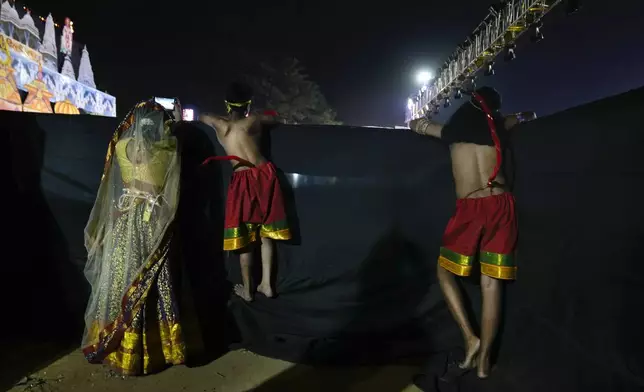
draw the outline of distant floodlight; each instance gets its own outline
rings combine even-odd
[[[408,100],[407,106],[409,110],[412,110],[414,105],[414,103],[412,99],[410,97]]]
[[[422,71],[417,74],[417,80],[419,84],[423,85],[423,86],[428,84],[432,77],[430,72],[426,71]]]

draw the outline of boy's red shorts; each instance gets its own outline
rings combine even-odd
[[[228,188],[226,207],[223,250],[236,250],[244,248],[256,242],[260,236],[278,240],[290,240],[291,235],[287,220],[283,197],[275,167],[272,163],[268,162],[249,169],[234,172]]]
[[[478,252],[478,259],[481,265],[481,273],[497,279],[515,279],[517,269],[514,258],[514,251],[516,246],[518,229],[515,211],[515,199],[511,193],[503,193],[482,198],[469,198],[457,200],[457,206],[455,214],[448,222],[443,238],[438,262],[440,266],[459,276],[468,276],[471,272],[474,260]]]

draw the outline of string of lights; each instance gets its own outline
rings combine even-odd
[[[32,17],[33,18],[37,18],[44,22],[46,22],[46,17],[34,14],[32,9],[26,6],[23,6],[23,10],[30,13]],[[73,21],[70,21],[70,28],[72,33],[74,33],[74,25]],[[60,28],[61,26],[57,23],[54,20],[54,25],[56,28]]]
[[[441,104],[445,107],[449,106],[451,97],[458,99],[462,97],[462,92],[475,89],[476,83],[476,74],[483,68],[486,76],[495,75],[494,60],[501,52],[505,52],[504,59],[509,62],[516,58],[516,40],[527,31],[532,31],[531,41],[535,43],[544,39],[542,18],[560,3],[566,2],[568,14],[576,12],[580,7],[579,0],[510,0],[491,6],[486,17],[438,70],[434,79],[427,71],[418,76],[422,86],[419,92],[407,101],[406,123],[416,118],[438,114]]]

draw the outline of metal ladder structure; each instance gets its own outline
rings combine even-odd
[[[510,0],[490,7],[488,15],[484,19],[439,69],[428,85],[424,85],[417,94],[408,100],[405,122],[425,116],[430,116],[438,113],[441,105],[448,107],[452,96],[457,99],[461,97],[463,90],[474,89],[476,74],[485,67],[485,75],[494,75],[494,60],[501,52],[505,51],[505,59],[509,61],[515,58],[515,41],[526,31],[532,31],[532,42],[539,42],[543,37],[541,30],[543,17],[564,0]],[[578,2],[568,0],[568,12],[573,14],[579,7]]]

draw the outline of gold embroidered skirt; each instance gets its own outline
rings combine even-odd
[[[176,365],[185,363],[186,350],[177,308],[177,301],[170,266],[169,251],[172,238],[172,224],[157,247],[152,242],[152,227],[156,222],[146,209],[146,202],[136,204],[116,218],[112,231],[111,249],[105,249],[100,281],[94,287],[93,299],[94,305],[88,308],[96,311],[94,317],[88,314],[83,351],[89,362],[107,364],[123,375],[144,375],[159,371],[170,365]]]

